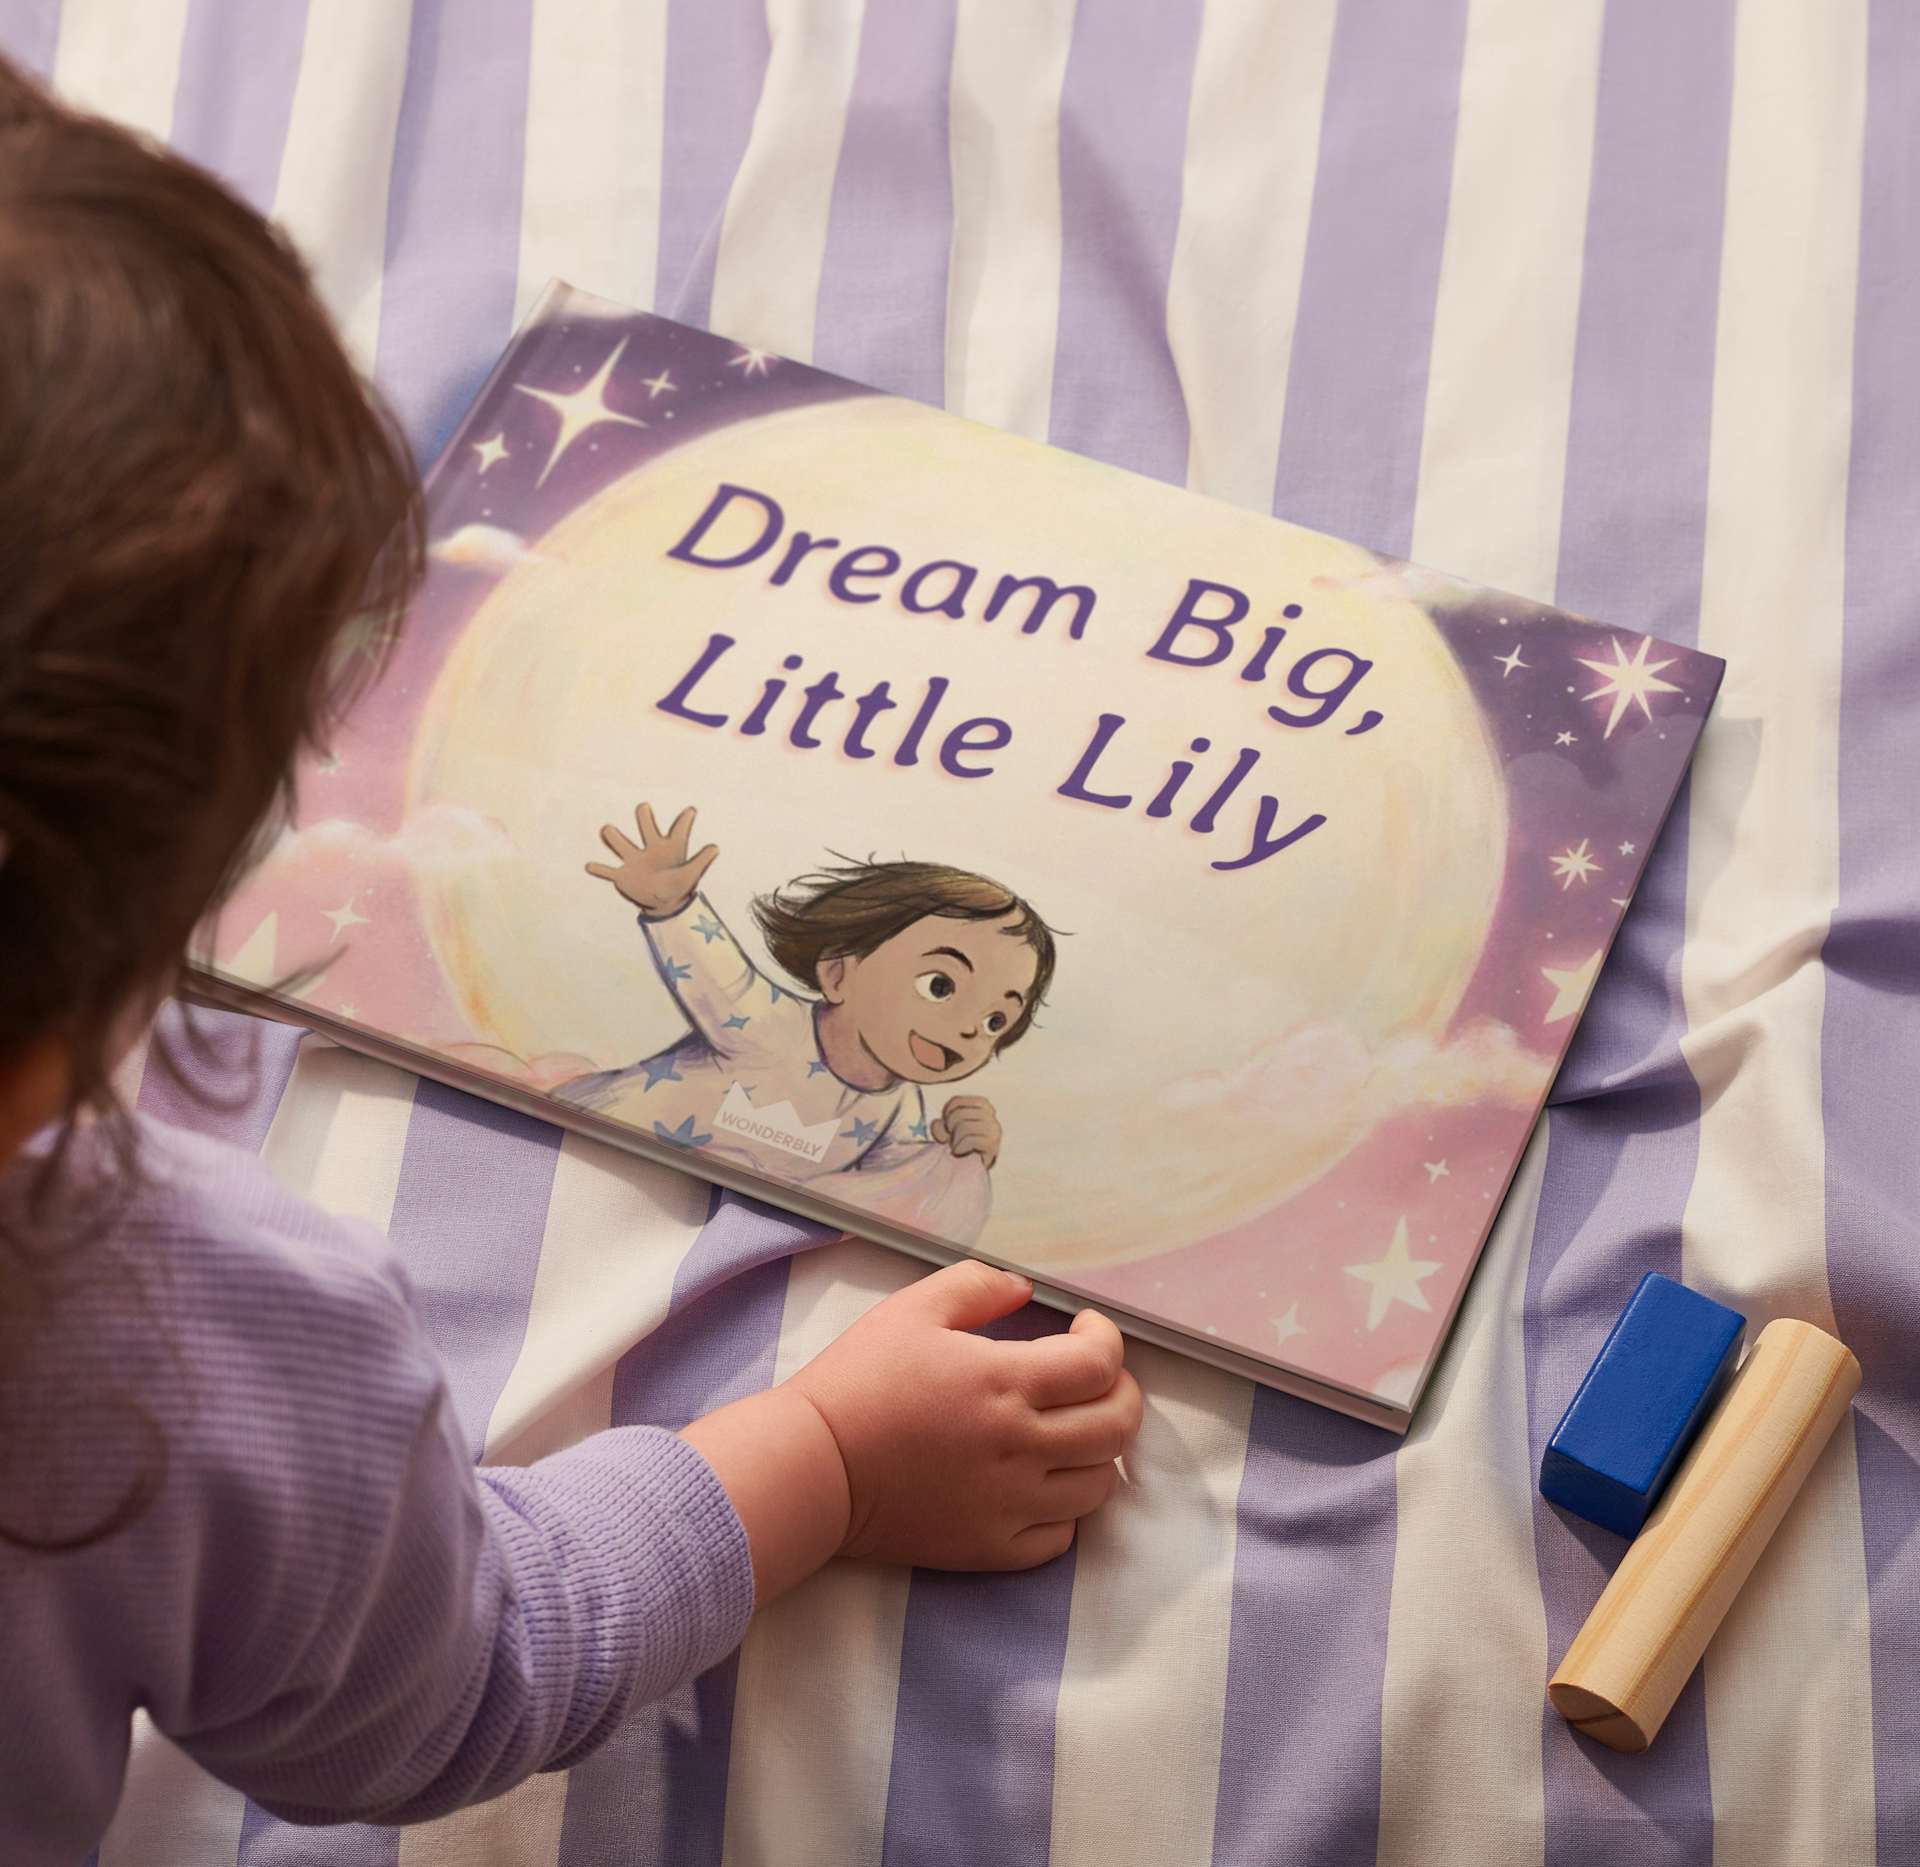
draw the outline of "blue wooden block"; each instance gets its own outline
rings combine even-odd
[[[1736,1363],[1745,1317],[1659,1273],[1647,1273],[1616,1322],[1549,1441],[1542,1460],[1538,1489],[1552,1503],[1629,1538],[1639,1531],[1718,1398]]]

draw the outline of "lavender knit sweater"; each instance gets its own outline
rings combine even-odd
[[[415,1315],[406,1278],[381,1237],[290,1198],[248,1154],[147,1124],[148,1190],[84,1256],[84,1274],[49,1314],[3,1413],[12,1446],[0,1460],[0,1520],[43,1536],[74,1532],[110,1509],[164,1440],[164,1477],[143,1516],[106,1542],[63,1555],[0,1548],[0,1857],[13,1867],[78,1861],[112,1817],[136,1706],[207,1768],[285,1819],[406,1821],[437,1815],[579,1758],[607,1736],[628,1707],[717,1662],[743,1637],[754,1599],[746,1536],[711,1468],[681,1439],[654,1428],[617,1428],[527,1468],[475,1470],[450,1406],[444,1372]]]

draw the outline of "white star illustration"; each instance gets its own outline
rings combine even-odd
[[[1656,692],[1681,693],[1681,687],[1658,678],[1660,671],[1674,663],[1674,657],[1650,665],[1646,660],[1652,638],[1642,638],[1631,659],[1625,655],[1617,638],[1609,639],[1615,659],[1612,664],[1578,658],[1578,663],[1600,677],[1603,684],[1583,700],[1609,699],[1613,702],[1602,737],[1609,737],[1631,706],[1637,704],[1646,718],[1653,718],[1647,696]]]
[[[1556,876],[1562,880],[1563,892],[1567,891],[1576,880],[1584,884],[1592,874],[1602,872],[1599,865],[1592,860],[1588,839],[1583,838],[1581,844],[1549,859]]]
[[[1307,1333],[1305,1325],[1299,1320],[1298,1313],[1299,1304],[1296,1300],[1284,1315],[1270,1319],[1277,1335],[1277,1346],[1282,1346],[1293,1337]]]
[[[342,770],[342,762],[337,755],[329,753],[318,761],[317,770],[323,775],[335,775]]]
[[[1494,658],[1497,664],[1503,666],[1503,680],[1517,669],[1531,666],[1522,659],[1520,651],[1517,647],[1506,656]]]
[[[1630,904],[1630,898],[1612,898],[1612,905],[1625,910]]]
[[[1430,1185],[1436,1182],[1440,1177],[1450,1177],[1450,1170],[1447,1162],[1443,1159],[1435,1162],[1422,1162],[1424,1169],[1428,1172]]]
[[[504,430],[484,441],[473,445],[473,449],[480,458],[479,470],[482,475],[494,464],[508,456],[509,452],[504,439]]]
[[[1346,1273],[1370,1285],[1367,1330],[1375,1330],[1394,1302],[1402,1302],[1419,1311],[1428,1312],[1431,1307],[1420,1286],[1423,1279],[1442,1267],[1439,1260],[1417,1260],[1410,1258],[1407,1222],[1404,1216],[1398,1221],[1384,1257],[1371,1263],[1345,1266]]]
[[[341,908],[324,912],[324,917],[333,922],[334,932],[330,937],[329,944],[338,939],[350,925],[370,924],[369,918],[357,912],[352,896]]]
[[[376,615],[361,615],[350,621],[335,638],[331,652],[332,666],[336,674],[358,656],[377,666],[396,639],[396,631]]]
[[[1557,1023],[1576,1014],[1584,1002],[1596,976],[1604,953],[1597,949],[1587,960],[1572,968],[1540,968],[1542,976],[1555,987],[1556,997],[1541,1021],[1548,1024]]]
[[[1631,842],[1624,842],[1619,845],[1618,853],[1624,857],[1630,857],[1636,853],[1636,845]]]
[[[772,352],[750,346],[744,346],[728,367],[741,368],[748,377],[768,374],[773,364],[779,360]]]
[[[564,394],[516,383],[515,388],[553,409],[559,417],[559,427],[552,444],[552,450],[536,484],[543,483],[576,439],[590,428],[609,422],[644,429],[648,424],[641,419],[619,413],[608,405],[603,392],[629,340],[623,338],[593,377],[577,389]]]
[[[657,400],[662,393],[674,393],[678,386],[672,382],[669,369],[664,368],[653,378],[643,379],[643,386],[649,390],[649,400]]]
[[[1568,746],[1576,743],[1576,735],[1569,731],[1563,731],[1557,734],[1554,742],[1556,746]]]
[[[357,1018],[359,1014],[356,1004],[348,1002],[342,1002],[338,1008],[340,1015],[350,1019]]]

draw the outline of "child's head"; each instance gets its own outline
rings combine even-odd
[[[69,113],[0,61],[0,705],[0,1101],[57,1052],[62,1089],[53,1115],[107,1102],[116,1039],[167,983],[197,923],[230,885],[258,829],[283,799],[296,751],[319,738],[375,663],[372,653],[339,654],[341,624],[361,613],[387,618],[409,594],[421,556],[417,484],[406,449],[364,390],[289,246],[208,176],[104,123]]]
[[[898,1078],[928,1084],[952,1082],[973,1074],[1027,1031],[1051,981],[1055,960],[1054,934],[1028,903],[989,878],[940,864],[897,861],[838,864],[755,901],[752,909],[773,957],[783,969],[850,1013],[854,1030],[871,1057]]]

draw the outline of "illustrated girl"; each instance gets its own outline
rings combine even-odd
[[[1030,905],[993,880],[945,865],[911,861],[838,863],[753,901],[752,912],[775,964],[818,996],[773,981],[756,968],[698,888],[719,852],[712,844],[689,856],[694,809],[684,809],[663,834],[645,802],[635,812],[639,844],[609,824],[600,834],[616,862],[586,865],[636,908],[657,968],[691,1027],[677,1044],[628,1067],[574,1078],[555,1093],[682,1147],[711,1152],[962,1243],[975,1238],[990,1212],[989,1175],[1003,1138],[992,1104],[976,1094],[947,1097],[930,1120],[926,1092],[971,1077],[1027,1032],[1054,973],[1054,934]]]

